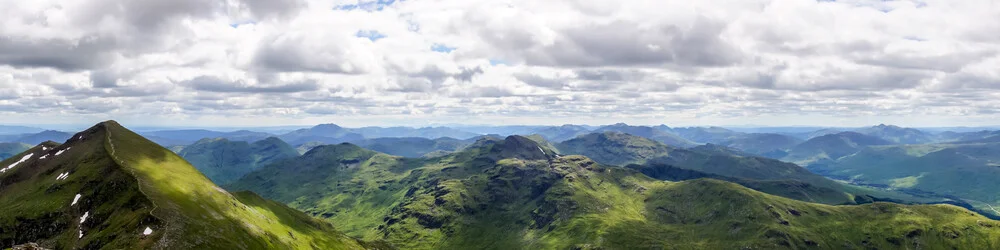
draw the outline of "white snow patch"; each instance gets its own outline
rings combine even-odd
[[[78,200],[82,197],[81,196],[80,194],[76,194],[76,195],[71,205],[72,206],[76,204],[77,204]]]
[[[42,155],[44,156],[40,157],[40,159],[44,160],[45,159],[49,156],[47,155]]]
[[[34,154],[32,153],[28,154],[23,157],[18,161],[2,169],[0,169],[0,173],[3,173],[13,168],[19,164],[23,163],[31,158]]]
[[[67,178],[69,174],[70,173],[66,172],[64,173],[63,173],[58,176],[57,176],[56,180],[63,180]]]
[[[43,146],[42,150],[45,151],[50,150],[48,148]]]
[[[147,236],[151,234],[152,234],[153,230],[149,227],[146,227],[144,231],[143,230],[143,235],[147,235]]]
[[[544,156],[546,154],[543,149],[542,149],[539,147],[538,146],[539,151],[543,153]]]
[[[54,155],[58,156],[65,152],[66,151],[70,150],[72,148],[70,147],[67,148],[59,151]]]
[[[83,235],[82,229],[77,230],[79,231],[79,235],[78,239],[82,239]]]
[[[89,216],[89,211],[88,211],[81,217],[80,222],[81,224],[84,223]]]

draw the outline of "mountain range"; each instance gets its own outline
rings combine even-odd
[[[1000,242],[1000,224],[964,209],[948,205],[903,205],[880,202],[856,206],[829,206],[772,196],[723,180],[698,179],[675,182],[656,180],[632,169],[601,164],[583,156],[561,155],[526,137],[510,136],[504,139],[483,138],[458,152],[434,158],[406,158],[379,153],[350,144],[320,146],[297,158],[263,167],[228,186],[230,190],[251,190],[317,217],[333,222],[350,235],[370,240],[383,239],[403,249],[576,249],[629,247],[642,248],[754,249],[795,248],[945,248],[967,246],[996,247]]]
[[[0,242],[4,246],[34,246],[59,249],[136,249],[140,248],[175,249],[348,249],[378,248],[379,244],[362,242],[338,233],[330,224],[314,219],[280,204],[269,201],[249,192],[228,192],[215,185],[180,157],[110,120],[78,133],[64,143],[46,142],[0,163],[4,167],[0,172]]]

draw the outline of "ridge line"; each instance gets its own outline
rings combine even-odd
[[[146,193],[143,189],[143,183],[141,179],[135,174],[135,170],[126,166],[125,161],[119,159],[116,155],[116,151],[115,146],[111,137],[112,134],[110,129],[105,124],[106,139],[109,146],[111,150],[109,154],[113,161],[118,161],[119,165],[129,170],[128,171],[137,182],[139,192],[149,199],[153,207],[149,212],[150,216],[154,217],[159,219],[159,217],[153,214],[159,207],[151,196]],[[163,220],[164,225],[162,230],[164,230],[163,238],[161,240],[165,238],[168,232],[169,224],[169,220]]]

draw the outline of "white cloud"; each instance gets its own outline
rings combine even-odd
[[[753,0],[749,1],[611,0],[498,1],[414,0],[380,4],[374,1],[258,0],[164,1],[0,1],[5,22],[0,23],[0,113],[24,122],[47,123],[53,115],[82,122],[111,118],[153,124],[160,122],[222,124],[240,120],[274,124],[330,122],[364,124],[455,122],[596,123],[615,122],[685,124],[791,124],[868,123],[870,119],[916,123],[990,124],[1000,110],[1000,101],[988,91],[1000,89],[1000,21],[1000,4],[990,0],[866,1]],[[359,31],[384,35],[376,40],[357,36]]]

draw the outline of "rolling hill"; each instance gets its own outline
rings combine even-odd
[[[51,249],[282,249],[359,249],[378,246],[358,241],[337,232],[330,224],[316,220],[283,205],[265,200],[249,192],[229,193],[215,185],[180,157],[109,120],[77,134],[63,144],[47,142],[0,163],[4,167],[0,172],[0,246],[32,244]]]
[[[349,234],[367,239],[384,239],[403,249],[604,249],[632,248],[649,249],[793,249],[814,248],[831,249],[978,248],[987,249],[1000,247],[1000,223],[955,206],[945,205],[925,205],[913,206],[879,202],[860,206],[832,206],[798,201],[761,193],[730,182],[702,179],[674,182],[655,180],[632,169],[602,165],[582,156],[559,156],[526,137],[511,136],[502,140],[482,139],[462,151],[432,159],[403,158],[375,152],[349,144],[320,146],[293,160],[273,164],[260,169],[229,186],[230,190],[249,189],[315,216],[336,222]]]
[[[193,144],[202,139],[211,138],[222,138],[234,141],[240,141],[253,142],[265,139],[269,137],[273,137],[273,135],[267,133],[244,130],[225,132],[197,129],[195,130],[165,130],[140,133],[143,136],[163,146],[172,146]]]
[[[1000,184],[996,180],[1000,179],[1000,143],[971,143],[969,144],[946,144],[900,145],[870,147],[850,156],[846,156],[834,162],[808,165],[809,170],[828,176],[861,184],[880,186],[912,192],[923,192],[956,197],[964,200],[985,211],[1000,215],[993,207],[1000,205],[1000,193],[996,192],[1000,188]]]
[[[9,142],[26,143],[24,144],[34,145],[39,144],[46,141],[64,141],[68,139],[73,135],[70,133],[52,130],[46,130],[38,133],[18,135]]]
[[[880,125],[859,129],[856,132],[875,137],[897,144],[922,144],[931,143],[935,141],[932,135],[916,129],[910,128],[903,128],[898,126],[881,124]]]
[[[471,143],[467,141],[450,138],[445,138],[431,139],[416,137],[411,137],[407,138],[383,138],[369,139],[360,141],[352,142],[354,144],[364,148],[379,152],[400,156],[415,158],[424,156],[430,153],[441,151],[446,152],[452,152],[460,149]]]
[[[729,177],[725,180],[746,183],[753,180],[760,181],[796,182],[788,186],[810,186],[806,191],[816,191],[809,194],[787,193],[780,189],[766,189],[774,191],[772,194],[795,198],[808,197],[807,201],[835,204],[852,203],[852,199],[844,190],[843,186],[796,165],[768,158],[745,155],[741,155],[726,148],[709,145],[705,145],[690,149],[681,149],[668,146],[642,137],[616,132],[605,132],[586,135],[555,145],[562,154],[586,156],[599,163],[623,166],[633,164],[632,168],[658,179],[658,172],[669,171],[658,168],[678,168],[707,174],[703,177],[718,176]]]
[[[611,131],[612,132],[619,132],[642,137],[668,145],[676,147],[691,147],[696,146],[699,144],[683,138],[677,135],[657,128],[645,126],[633,126],[622,123],[600,127],[592,132],[598,133]]]
[[[22,143],[0,143],[0,161],[5,159],[10,158],[23,152],[31,148],[31,145]]]
[[[798,163],[802,165],[834,161],[842,157],[856,153],[870,146],[889,145],[894,143],[880,138],[866,135],[855,132],[840,132],[842,133],[824,135],[810,139],[790,149],[787,154],[782,160]]]
[[[302,145],[308,143],[334,144],[351,141],[356,141],[365,139],[363,135],[352,132],[348,129],[339,126],[334,124],[322,124],[309,128],[296,130],[279,136],[280,139],[292,145]]]
[[[275,137],[271,137],[251,143],[244,141],[232,141],[224,138],[208,139],[203,139],[180,150],[178,154],[194,166],[213,182],[221,185],[235,180],[260,167],[273,162],[298,156],[298,152],[288,144]]]

